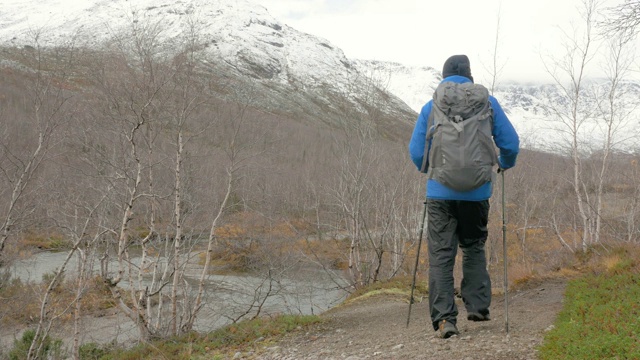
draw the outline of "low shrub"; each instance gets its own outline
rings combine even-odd
[[[28,352],[35,337],[35,330],[31,329],[25,331],[20,339],[15,340],[13,348],[10,350],[8,355],[10,360],[22,360],[27,358]],[[62,348],[62,340],[58,339],[53,339],[47,336],[42,340],[43,344],[40,350],[36,355],[36,358],[41,359],[63,359]]]

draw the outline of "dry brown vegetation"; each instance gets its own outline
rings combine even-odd
[[[0,288],[0,298],[3,304],[3,310],[0,316],[0,325],[6,329],[27,327],[31,328],[37,324],[41,305],[38,295],[46,290],[50,276],[44,276],[44,283],[28,283],[15,279],[3,282]],[[100,278],[96,277],[88,282],[84,290],[85,296],[79,301],[83,312],[99,315],[105,310],[112,308],[116,305],[110,298],[108,288]],[[73,314],[67,310],[70,305],[74,303],[77,283],[64,280],[54,287],[52,301],[49,305],[49,311],[53,314],[60,314],[56,326],[67,326],[73,322]]]

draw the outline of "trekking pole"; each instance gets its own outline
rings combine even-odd
[[[413,279],[411,289],[408,314],[406,326],[408,327],[410,322],[411,311],[412,305],[414,301],[414,297],[413,297],[416,280],[417,268],[418,268],[421,245],[421,242],[423,234],[424,227],[427,210],[427,202],[425,198],[424,206],[419,234],[417,252],[414,269],[413,275]]]
[[[504,170],[501,171],[502,183],[502,224],[503,246],[504,277],[504,287],[505,319],[505,329],[507,336],[509,333],[508,303],[508,278],[507,255],[506,238],[506,234],[507,226],[506,228],[505,201],[505,183]]]

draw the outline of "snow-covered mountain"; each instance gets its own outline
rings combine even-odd
[[[71,2],[61,0],[29,1],[19,0],[5,0],[0,11],[0,47],[48,46],[72,42],[77,46],[98,47],[120,35],[151,31],[169,50],[187,34],[196,33],[203,50],[205,62],[223,73],[225,77],[233,76],[235,82],[260,94],[254,98],[264,110],[297,119],[317,121],[327,124],[337,124],[346,116],[345,109],[356,109],[363,113],[372,113],[373,108],[381,110],[383,116],[376,120],[379,127],[397,139],[407,139],[418,112],[430,98],[441,77],[439,70],[432,67],[409,67],[396,63],[348,59],[341,50],[326,40],[294,29],[271,16],[265,8],[248,0],[90,0]],[[502,104],[527,146],[551,149],[566,141],[566,125],[547,109],[549,103],[563,104],[567,99],[556,85],[505,84],[497,87],[494,94]],[[581,124],[580,135],[586,142],[598,144],[604,135],[601,122],[593,120]],[[626,119],[620,121],[618,132],[627,135],[639,134],[638,113],[630,111]],[[640,97],[640,84],[630,82],[626,87],[627,107]],[[627,136],[618,145],[619,149],[634,150],[638,147],[636,136]],[[12,65],[0,57],[0,65]]]
[[[209,48],[208,52],[231,65],[241,72],[262,79],[273,79],[284,83],[292,76],[303,78],[311,85],[327,78],[344,75],[346,59],[341,50],[334,47],[327,41],[295,30],[281,23],[270,15],[264,7],[241,0],[198,0],[178,1],[156,0],[92,0],[72,2],[57,0],[48,0],[41,2],[16,0],[4,5],[0,17],[0,43],[18,45],[33,45],[37,33],[39,43],[46,46],[63,43],[72,39],[78,44],[93,46],[99,45],[122,33],[136,28],[151,27],[159,23],[158,36],[168,43],[183,36],[190,26],[194,26],[203,44]]]
[[[153,33],[153,37],[163,43],[168,51],[187,34],[197,33],[197,42],[202,46],[205,62],[254,92],[253,100],[266,110],[295,118],[313,118],[327,124],[337,123],[344,114],[343,108],[357,109],[365,113],[374,108],[383,111],[376,123],[385,132],[405,137],[414,119],[412,110],[397,97],[383,90],[372,91],[371,81],[359,72],[352,61],[346,58],[343,51],[324,39],[298,31],[272,17],[264,7],[244,0],[87,0],[70,4],[61,0],[29,1],[9,0],[4,2],[0,16],[0,45],[17,47],[58,45],[73,41],[75,46],[99,47],[122,34]]]

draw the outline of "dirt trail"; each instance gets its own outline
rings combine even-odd
[[[536,348],[542,341],[545,331],[550,328],[562,306],[565,282],[561,280],[547,280],[532,284],[525,289],[509,292],[509,335],[505,331],[505,314],[504,297],[500,295],[494,296],[491,311],[492,321],[475,323],[466,320],[466,315],[461,300],[457,300],[460,313],[457,326],[462,334],[445,340],[437,337],[428,320],[428,305],[426,300],[413,305],[410,326],[406,326],[408,307],[406,299],[390,296],[375,296],[338,307],[322,315],[328,321],[309,330],[291,333],[278,343],[262,349],[254,353],[237,353],[234,358],[275,359],[285,360],[302,359],[346,359],[350,360],[365,359],[459,359],[463,360],[490,359],[536,359]]]

